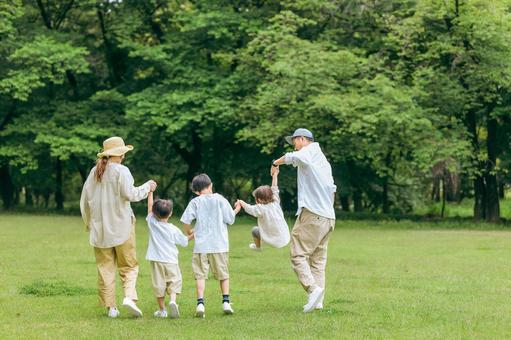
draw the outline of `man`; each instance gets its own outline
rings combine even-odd
[[[301,284],[308,294],[308,300],[303,310],[307,313],[317,309],[322,309],[325,286],[325,273],[327,258],[327,247],[330,234],[333,230],[335,225],[334,199],[336,190],[332,175],[332,170],[318,143],[314,141],[313,134],[307,129],[299,128],[290,136],[286,137],[286,141],[295,146],[295,151],[286,154],[273,162],[271,166],[278,166],[284,164],[291,164],[297,168],[298,198],[298,205],[297,218],[292,231],[290,249],[292,266]]]

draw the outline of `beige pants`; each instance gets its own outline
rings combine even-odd
[[[151,277],[154,295],[158,298],[164,297],[165,293],[172,294],[170,293],[180,294],[182,290],[182,277],[180,269],[178,264],[174,263],[167,263],[154,261],[150,261],[151,265]]]
[[[128,240],[121,245],[109,248],[94,248],[98,272],[98,293],[101,306],[112,307],[116,306],[115,295],[115,285],[116,265],[118,268],[124,292],[124,296],[136,301],[138,299],[136,289],[136,284],[139,268],[136,256],[135,230],[133,226],[133,230]]]
[[[229,272],[228,267],[229,257],[229,253],[225,252],[226,253],[210,253],[204,254],[194,253],[192,259],[192,267],[196,280],[208,279],[208,274],[210,267],[213,274],[214,278],[220,281],[224,280],[229,279]]]
[[[292,266],[303,288],[308,292],[313,286],[325,287],[325,272],[327,260],[327,247],[330,234],[335,225],[335,220],[326,218],[315,214],[306,209],[302,210],[296,221],[292,230],[290,249]]]

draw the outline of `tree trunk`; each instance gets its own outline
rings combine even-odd
[[[10,169],[8,164],[3,164],[0,168],[1,188],[1,192],[4,209],[9,209],[13,206],[14,196],[14,187],[10,173]]]
[[[347,195],[341,195],[340,198],[340,202],[342,211],[348,212],[350,211],[350,207],[349,196]]]
[[[484,171],[484,167],[481,163],[478,158],[479,152],[479,143],[477,133],[476,113],[475,113],[474,109],[467,111],[465,122],[468,131],[470,135],[470,139],[472,147],[473,153],[473,160],[477,166],[478,173],[476,173],[474,181],[474,220],[480,220],[485,219],[486,215],[486,211],[485,200],[486,202],[485,185],[483,175],[479,172]]]
[[[28,207],[32,207],[34,204],[33,200],[32,193],[29,187],[25,187],[25,206]]]
[[[363,211],[363,207],[362,196],[360,190],[357,188],[355,188],[353,192],[353,198],[352,196],[354,206],[354,210],[355,212],[359,212]]]
[[[62,162],[58,157],[56,160],[56,181],[55,194],[55,198],[56,206],[57,210],[62,210],[63,208],[64,196],[63,198],[62,183],[63,180],[62,175]]]
[[[497,156],[497,151],[498,145],[497,136],[498,122],[488,114],[487,123],[487,147],[488,159],[486,163],[485,179],[486,183],[486,222],[496,223],[500,222],[500,211],[498,190],[497,175],[495,171]]]
[[[383,179],[383,183],[382,188],[383,186],[382,194],[382,210],[384,214],[388,214],[390,210],[390,207],[388,195],[388,181],[389,183],[388,177],[386,177]]]

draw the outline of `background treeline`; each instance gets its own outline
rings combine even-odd
[[[212,176],[217,190],[230,198],[247,197],[255,186],[269,182],[269,161],[286,150],[282,137],[301,125],[313,131],[333,165],[340,211],[387,213],[407,213],[428,202],[474,200],[474,218],[495,222],[500,220],[499,197],[503,199],[511,161],[509,152],[511,87],[511,0],[282,0],[226,1],[218,0],[175,1],[146,0],[4,0],[0,2],[0,175],[2,207],[31,206],[63,209],[64,203],[75,204],[103,139],[117,134],[136,147],[126,160],[138,183],[151,177],[159,182],[159,195],[173,197],[181,208],[189,197],[188,182],[194,174],[204,170]],[[283,207],[292,211],[296,205],[294,169],[282,169]]]

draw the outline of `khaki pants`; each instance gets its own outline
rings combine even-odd
[[[317,286],[325,288],[325,272],[327,260],[327,247],[330,234],[335,225],[335,220],[326,218],[315,214],[306,209],[302,210],[296,221],[292,230],[290,249],[292,266],[303,288],[308,292],[311,287]]]
[[[229,252],[223,253],[209,253],[205,254],[201,253],[194,253],[192,259],[192,267],[196,280],[207,279],[210,267],[214,277],[214,278],[220,281],[224,280],[229,279],[229,272],[228,268],[229,256]]]
[[[101,306],[112,307],[116,306],[115,295],[115,285],[116,265],[118,268],[124,292],[124,296],[129,298],[135,301],[138,300],[136,289],[136,284],[139,268],[136,256],[135,227],[128,240],[121,245],[109,248],[94,248],[98,272],[98,293]]]
[[[154,261],[150,261],[151,265],[151,277],[154,295],[158,298],[164,297],[165,293],[172,294],[170,293],[180,294],[182,290],[182,277],[180,269],[178,264],[174,263],[167,263]]]

